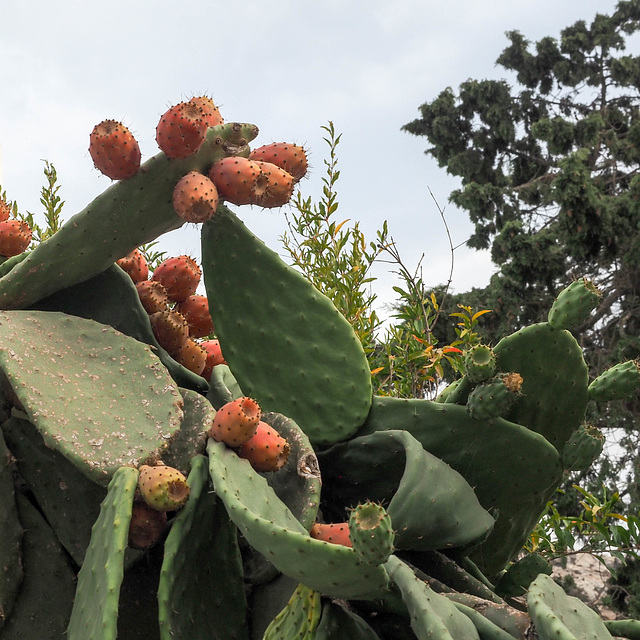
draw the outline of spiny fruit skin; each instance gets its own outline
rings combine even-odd
[[[310,535],[312,538],[335,544],[339,544],[348,547],[354,547],[350,538],[349,523],[347,522],[327,524],[315,522],[310,529]]]
[[[151,279],[160,283],[164,286],[170,300],[174,302],[181,302],[195,293],[201,278],[201,270],[193,258],[185,255],[168,258],[155,268]]]
[[[94,127],[90,135],[90,141],[89,152],[96,168],[113,180],[120,180],[129,178],[135,175],[140,167],[141,155],[139,146],[132,133],[121,123],[114,120],[105,120]]]
[[[185,158],[195,153],[203,143],[206,135],[207,125],[202,112],[202,108],[193,102],[183,102],[168,109],[161,117],[156,129],[156,140],[161,150],[171,159]]]
[[[306,175],[308,168],[308,161],[306,153],[303,147],[294,144],[281,142],[265,145],[252,150],[249,156],[249,160],[253,160],[271,163],[283,169],[294,178],[296,182]]]
[[[244,157],[238,156],[224,158],[213,164],[209,171],[208,176],[215,185],[221,198],[236,205],[243,205],[252,204],[255,198],[254,193],[255,183],[261,173],[260,165]]]
[[[187,341],[189,337],[189,328],[187,323],[183,316],[174,310],[169,309],[151,314],[149,318],[153,332],[160,346],[168,352],[173,358]]]
[[[185,477],[179,470],[165,465],[150,466],[142,465],[139,469],[138,487],[141,495],[148,506],[159,511],[176,511],[185,505],[190,493],[190,489]]]
[[[32,238],[32,232],[29,226],[25,221],[14,219],[8,219],[0,222],[0,255],[8,258],[23,253],[28,247]]]
[[[126,256],[116,261],[119,266],[130,276],[134,283],[138,283],[147,280],[149,275],[149,270],[147,262],[144,256],[140,250],[136,248]]]
[[[489,379],[494,376],[496,369],[496,358],[491,348],[486,345],[480,344],[472,347],[466,352],[464,360],[465,374],[470,382],[482,382]]]
[[[290,449],[287,440],[278,434],[276,430],[266,423],[261,420],[257,426],[255,433],[245,442],[240,447],[237,454],[242,458],[247,459],[255,470],[262,472],[276,471],[282,468],[285,464],[288,458]]]
[[[224,120],[221,115],[218,108],[210,97],[204,96],[190,98],[189,102],[197,105],[202,111],[202,116],[208,127],[212,127],[224,124]]]
[[[203,223],[214,215],[218,206],[219,198],[216,186],[208,177],[196,171],[191,171],[178,181],[173,192],[173,206],[178,216],[187,222],[196,223]]]
[[[0,221],[4,221],[10,218],[12,212],[12,208],[10,204],[0,197]]]
[[[129,530],[128,546],[132,548],[146,550],[156,545],[161,540],[167,525],[167,516],[165,511],[159,511],[150,507],[147,503],[141,500],[134,500]]]
[[[214,367],[221,364],[227,364],[222,353],[219,341],[216,339],[212,339],[201,342],[200,345],[206,350],[207,356],[205,367],[200,375],[207,380],[210,380],[212,373]]]
[[[387,562],[394,549],[394,533],[390,516],[381,505],[369,501],[352,509],[349,520],[349,531],[354,550],[363,562],[375,566]]]
[[[214,332],[213,324],[209,310],[208,300],[206,296],[194,294],[190,296],[181,302],[177,303],[176,310],[183,315],[188,323],[191,337],[196,338],[206,337]]]
[[[598,457],[601,453],[604,447],[604,436],[600,430],[596,427],[587,423],[582,423],[578,429],[574,431],[562,449],[562,460],[563,468],[567,471],[582,471],[588,469]]]
[[[188,338],[184,344],[175,352],[171,354],[174,360],[197,375],[201,375],[206,364],[207,356],[207,352],[199,343],[195,342],[192,338]]]
[[[240,446],[254,435],[262,415],[261,409],[256,401],[248,397],[241,397],[226,404],[218,410],[208,431],[208,435],[218,442],[222,442],[233,448]]]
[[[165,288],[161,283],[153,280],[145,280],[135,284],[141,302],[146,312],[150,315],[162,311],[168,310],[171,301],[170,301]]]
[[[251,203],[266,208],[272,208],[282,206],[289,202],[293,194],[296,181],[287,171],[271,163],[258,161],[257,163],[261,169],[261,173],[254,186],[255,201]]]
[[[588,388],[589,398],[596,402],[602,402],[626,398],[637,389],[640,387],[640,359],[636,359],[617,364],[605,371],[599,376],[592,381]]]
[[[560,293],[554,302],[548,314],[548,321],[551,326],[557,329],[571,329],[576,328],[586,320],[599,303],[602,296],[601,292],[589,279],[581,278],[573,282]]]
[[[523,381],[519,373],[501,373],[490,380],[477,386],[469,395],[466,405],[471,417],[478,420],[491,420],[505,414],[520,395],[520,391]]]

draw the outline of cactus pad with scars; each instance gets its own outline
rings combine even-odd
[[[179,428],[182,417],[182,397],[165,369],[147,346],[108,327],[91,321],[56,313],[29,311],[0,312],[0,367],[31,421],[43,436],[46,445],[58,450],[93,481],[106,485],[117,468],[124,465],[137,465],[143,460],[164,450],[169,440]]]
[[[253,235],[231,211],[222,206],[214,217],[202,226],[202,263],[211,316],[225,357],[244,392],[256,399],[264,411],[279,411],[295,420],[314,444],[329,444],[344,439],[356,431],[366,417],[371,403],[371,374],[362,346],[351,326],[328,299],[314,288],[301,274],[283,262],[278,255]]]

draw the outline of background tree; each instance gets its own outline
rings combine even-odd
[[[448,297],[450,311],[459,302],[496,311],[483,319],[483,329],[490,341],[532,322],[543,320],[556,294],[576,276],[591,278],[604,294],[600,308],[577,333],[592,371],[599,373],[615,362],[640,356],[640,70],[640,57],[625,54],[626,42],[640,30],[640,0],[620,1],[611,16],[597,14],[589,25],[583,19],[564,29],[558,38],[546,37],[533,44],[517,31],[507,32],[509,43],[496,62],[508,72],[511,80],[469,80],[461,84],[457,93],[448,88],[420,107],[420,117],[402,128],[408,132],[427,138],[431,146],[427,150],[449,174],[460,177],[462,186],[450,195],[451,202],[467,212],[476,228],[467,243],[470,247],[489,250],[498,270],[487,287]],[[614,481],[623,470],[629,471],[619,490],[634,507],[640,505],[638,486],[638,461],[640,397],[627,402],[612,403],[594,411],[593,422],[599,422],[597,411],[607,411],[607,423],[626,430],[622,443],[627,453],[620,461],[605,460],[593,482]],[[445,344],[452,336],[439,336]]]

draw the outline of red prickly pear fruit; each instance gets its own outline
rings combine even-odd
[[[150,315],[162,311],[168,310],[170,303],[166,290],[161,283],[151,280],[145,280],[135,284],[140,300],[146,312]]]
[[[209,335],[214,332],[213,324],[209,310],[208,300],[206,296],[202,295],[192,295],[187,298],[176,305],[175,309],[184,316],[189,326],[190,332],[190,336],[194,338],[201,338]]]
[[[348,547],[353,547],[349,533],[349,526],[348,522],[328,524],[319,523],[315,522],[310,529],[310,536],[315,539],[335,544],[339,544]]]
[[[166,156],[172,159],[188,157],[197,151],[204,141],[206,134],[207,124],[203,116],[202,108],[193,102],[183,102],[168,109],[161,117],[156,129],[156,140],[160,148]]]
[[[293,194],[296,181],[288,172],[272,163],[256,161],[262,171],[254,186],[254,201],[251,203],[266,208],[272,208],[282,206],[289,202]]]
[[[255,198],[254,193],[255,183],[261,173],[261,169],[258,164],[242,156],[224,158],[214,163],[210,169],[208,176],[215,185],[221,198],[236,205],[252,204]]]
[[[197,375],[201,375],[206,364],[207,354],[206,350],[198,343],[189,337],[182,347],[172,355],[173,359],[183,366]]]
[[[196,171],[191,171],[178,181],[173,192],[173,207],[179,217],[187,222],[196,223],[202,223],[209,219],[215,214],[219,200],[218,192],[214,183],[206,176]]]
[[[201,342],[200,345],[207,351],[207,358],[205,367],[200,375],[207,380],[210,380],[214,366],[227,363],[222,354],[219,342],[217,339],[212,339]]]
[[[0,222],[0,255],[8,258],[23,253],[28,247],[32,238],[32,232],[29,226],[25,221],[14,219],[8,219]]]
[[[262,472],[276,471],[282,468],[288,459],[289,453],[289,445],[285,438],[279,435],[278,432],[265,422],[260,421],[253,436],[241,445],[238,451],[238,455],[242,458],[247,459],[255,470]]]
[[[138,283],[143,281],[147,281],[149,274],[149,270],[147,262],[144,256],[140,250],[136,248],[131,252],[115,262],[130,276],[134,283]]]
[[[294,144],[286,143],[273,143],[253,149],[249,155],[250,160],[266,162],[274,164],[284,170],[293,177],[296,182],[306,175],[308,168],[308,161],[306,153],[303,147]]]
[[[201,271],[194,259],[185,255],[169,258],[163,261],[154,271],[151,279],[161,283],[165,288],[169,299],[175,302],[180,302],[184,300],[195,293],[201,278]]]
[[[0,221],[4,221],[9,219],[12,213],[12,208],[10,204],[0,197]]]
[[[202,115],[208,127],[212,127],[224,124],[224,120],[220,114],[218,107],[214,103],[212,99],[206,96],[192,97],[189,102],[195,104],[202,109]]]
[[[256,401],[248,397],[241,397],[226,404],[218,410],[208,431],[208,435],[218,442],[222,442],[231,448],[238,447],[248,440],[255,432],[262,415],[260,407]]]
[[[105,120],[94,127],[90,135],[90,141],[89,152],[96,168],[113,180],[127,179],[135,175],[140,167],[141,155],[138,143],[128,128],[121,123],[114,120]]]
[[[153,332],[160,346],[168,352],[173,357],[182,347],[186,342],[189,337],[189,328],[183,316],[174,310],[165,310],[154,313],[149,316]]]
[[[185,477],[179,470],[165,465],[150,466],[142,465],[139,469],[138,487],[141,495],[148,506],[159,511],[176,511],[185,505],[190,493],[190,489]]]
[[[166,512],[153,509],[142,500],[136,499],[133,504],[129,531],[128,546],[132,548],[144,550],[149,549],[156,545],[160,541],[167,526],[167,517]]]

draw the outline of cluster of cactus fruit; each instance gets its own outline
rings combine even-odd
[[[573,283],[558,299],[545,322],[526,327],[491,347],[482,344],[465,354],[466,374],[433,400],[372,397],[371,375],[361,343],[334,305],[248,230],[225,203],[278,207],[286,203],[307,167],[305,150],[291,143],[249,148],[259,130],[251,124],[225,123],[209,98],[194,98],[167,110],[155,132],[161,152],[142,164],[138,143],[121,123],[105,120],[91,133],[90,154],[97,168],[117,182],[32,251],[8,252],[0,266],[0,452],[5,463],[0,466],[0,638],[268,640],[389,639],[484,640],[640,638],[640,621],[605,621],[554,583],[547,563],[535,554],[519,559],[525,541],[567,470],[586,469],[602,451],[603,434],[583,420],[588,402],[621,398],[640,387],[637,362],[623,363],[592,381],[572,332],[598,304],[598,292],[584,279]],[[186,222],[201,224],[202,265],[183,255],[160,264],[151,274],[138,248]],[[207,295],[195,294],[202,272]]]

